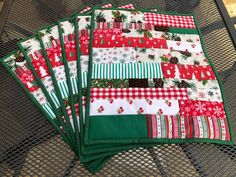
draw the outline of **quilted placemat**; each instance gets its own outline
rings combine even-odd
[[[101,8],[94,8],[91,25],[88,88],[86,117],[85,140],[87,144],[100,143],[156,142],[161,143],[206,142],[228,144],[232,144],[233,140],[230,121],[226,111],[226,105],[223,94],[223,90],[216,71],[205,50],[200,32],[197,25],[194,15],[170,14],[141,10],[121,10],[114,8],[107,9]],[[86,49],[86,44],[80,47]]]
[[[78,90],[83,90],[82,93],[82,97],[80,105],[83,105],[83,109],[80,110],[80,117],[84,117],[84,112],[86,108],[85,105],[85,96],[87,84],[88,61],[89,55],[88,49],[87,47],[84,51],[84,48],[80,48],[80,58],[78,59],[80,62],[80,68],[81,73],[78,73],[78,79],[79,77],[81,81],[79,84],[81,85],[78,87],[83,88]],[[80,45],[79,46],[89,45],[90,24],[91,22],[91,15],[85,14],[78,14],[75,21],[76,25],[74,26],[78,27],[78,31],[76,31],[77,38]],[[105,145],[98,145],[88,146],[84,147],[82,144],[82,153],[85,154],[89,154],[113,151],[117,151],[124,150],[136,147],[141,145],[136,145],[128,144],[124,145],[124,144],[120,145],[116,143],[117,144],[111,145],[113,144]],[[122,8],[133,9],[135,8],[133,4],[123,4],[118,7],[118,8]],[[81,134],[81,139],[84,139],[83,130]],[[107,4],[102,7],[107,8],[111,5]],[[84,124],[81,127],[83,128]]]

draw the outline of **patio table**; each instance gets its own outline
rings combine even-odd
[[[56,132],[13,79],[12,79],[4,68],[0,65],[0,176],[84,176],[92,176],[77,159],[72,151]],[[188,143],[184,144],[157,145],[152,148],[139,148],[119,153],[112,158],[96,176],[236,176],[236,145],[231,146],[225,145]],[[236,43],[236,33],[231,21],[221,0],[138,0],[134,0],[138,8],[153,8],[157,6],[160,11],[173,11],[181,13],[195,13],[200,28],[202,32],[207,52],[214,63],[222,79],[234,132],[236,135],[236,63],[236,53],[235,49]],[[98,0],[88,1],[72,0],[68,1],[60,0],[5,0],[4,6],[0,16],[0,58],[17,47],[16,42],[21,39],[35,33],[38,28],[70,15],[89,3],[96,5],[102,2]],[[111,4],[117,4],[125,2],[120,0],[112,0]]]

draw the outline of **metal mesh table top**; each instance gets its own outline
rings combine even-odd
[[[87,171],[80,162],[74,159],[75,155],[63,141],[53,128],[33,105],[31,101],[13,79],[9,76],[4,68],[0,65],[0,172],[0,176],[89,176],[93,175]],[[169,145],[158,145],[153,148],[139,148],[120,153],[114,156],[97,175],[100,176],[236,176],[236,145],[232,146],[209,144],[195,144]],[[223,80],[226,99],[228,103],[229,113],[233,127],[234,134],[236,131],[236,76],[235,67],[231,67],[236,60],[236,51],[220,14],[214,0],[193,0],[189,1],[181,0],[161,0],[157,1],[153,0],[136,0],[135,2],[139,8],[152,8],[159,5],[160,10],[167,11],[174,11],[182,13],[195,13],[201,29],[208,54],[214,63]],[[31,1],[25,0],[16,0],[12,2],[5,26],[1,37],[0,55],[1,57],[16,47],[16,41],[26,37],[35,32],[38,28],[64,17],[68,16],[88,3],[88,1],[73,0],[69,1],[59,0],[35,0]],[[115,1],[109,1],[113,4],[122,3],[122,1]],[[100,4],[99,0],[94,0],[91,4]]]

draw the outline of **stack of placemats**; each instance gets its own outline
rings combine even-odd
[[[224,97],[223,88],[213,64],[208,56],[204,47],[203,40],[194,15],[171,13],[162,13],[154,9],[150,10],[136,9],[134,4],[126,3],[114,8],[109,2],[98,7],[86,7],[73,16],[60,20],[56,23],[39,29],[36,34],[18,42],[18,48],[0,60],[3,65],[10,74],[20,85],[36,106],[44,115],[74,152],[87,169],[93,173],[97,172],[116,153],[134,148],[153,146],[157,144],[172,143],[206,143],[233,144],[233,135]]]

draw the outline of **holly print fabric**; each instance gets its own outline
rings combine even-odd
[[[92,30],[91,35],[93,40],[89,52],[88,45],[83,44],[88,40],[86,30],[81,33],[81,50],[85,53],[90,52],[91,56],[90,72],[87,105],[89,108],[86,117],[90,121],[86,126],[90,128],[86,133],[87,143],[111,142],[109,143],[122,142],[205,142],[228,143],[232,142],[229,120],[225,110],[224,101],[220,84],[210,60],[207,56],[203,46],[201,37],[193,16],[187,15],[180,15],[162,14],[155,12],[134,10],[116,9],[114,8],[110,9],[94,8],[94,17],[91,23]],[[126,132],[120,134],[119,128]],[[99,126],[103,128],[96,128]]]

